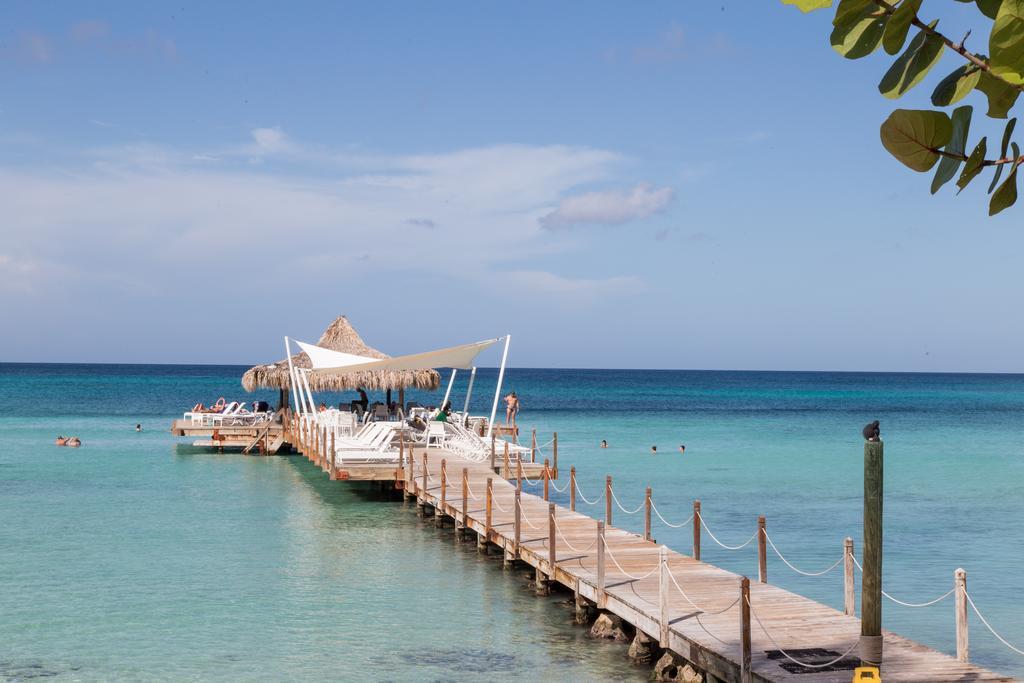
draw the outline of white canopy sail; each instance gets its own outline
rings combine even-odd
[[[478,354],[496,343],[501,339],[493,339],[421,353],[382,359],[376,359],[339,352],[299,341],[295,341],[309,357],[314,371],[327,374],[343,374],[368,371],[405,370],[416,370],[438,368],[450,368],[467,369],[473,367],[473,362]]]

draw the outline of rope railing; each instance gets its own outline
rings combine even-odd
[[[541,528],[532,523],[526,515],[524,509],[522,505],[520,505],[520,516],[522,521],[525,522],[530,528],[537,529]]]
[[[501,512],[508,514],[508,511],[499,504],[497,499],[492,492],[491,499],[492,505]]]
[[[976,615],[982,623],[996,639],[1009,649],[1018,654],[1024,656],[1024,651],[1016,647],[1011,644],[993,628],[986,618],[982,614],[975,604],[968,592],[964,589],[963,593],[966,600]]]
[[[842,563],[845,559],[845,555],[840,557],[837,561],[827,568],[818,572],[810,572],[799,569],[791,563],[783,556],[766,531],[764,533],[768,544],[779,558],[793,571],[804,576],[815,577],[821,576],[830,572]]]
[[[707,526],[702,515],[700,515],[699,520],[701,525],[705,530],[713,541],[724,549],[732,551],[739,550],[747,546],[756,539],[758,533],[756,530],[753,535],[743,543],[736,546],[732,546],[725,544],[719,540]]]
[[[592,501],[587,498],[578,487],[578,480],[577,483],[576,492],[580,498],[583,502],[589,505],[596,505],[603,497],[603,493],[597,497]]]
[[[753,607],[750,600],[746,599],[746,604],[750,609],[751,614],[771,643],[781,654],[794,663],[805,668],[816,669],[822,669],[832,666],[847,657],[859,645],[859,640],[854,642],[845,652],[829,662],[821,663],[811,663],[803,662],[793,657],[782,648],[763,624]]]
[[[558,534],[562,540],[573,552],[586,553],[595,547],[597,543],[596,537],[587,548],[581,549],[574,546],[565,536],[556,520],[555,527]]]
[[[643,501],[635,510],[627,510],[621,503],[617,497],[615,493],[614,488],[611,488],[611,496],[613,500],[617,506],[623,513],[628,514],[636,514],[644,508],[645,504]]]
[[[692,522],[693,518],[692,514],[683,522],[679,524],[674,524],[669,522],[662,516],[655,503],[652,498],[651,507],[657,517],[666,525],[672,528],[681,528],[688,525]]]
[[[723,609],[715,611],[703,607],[694,602],[682,588],[673,574],[669,569],[668,576],[678,591],[688,603],[696,609],[708,616],[716,616],[725,613],[734,607],[739,601],[739,597]]]
[[[561,493],[566,491],[570,485],[570,482],[568,481],[560,488],[555,484],[553,479],[548,481],[552,488],[557,492]]]
[[[955,587],[934,599],[921,603],[912,603],[900,600],[883,590],[881,590],[881,594],[886,598],[891,601],[902,606],[910,608],[922,608],[931,606],[946,599],[955,593]],[[853,563],[859,571],[864,572],[861,564],[857,561],[856,557],[851,555]]]
[[[644,580],[660,570],[660,560],[651,571],[641,576],[636,576],[624,569],[618,561],[610,546],[606,544],[604,549],[606,554],[612,559],[612,561],[622,574],[633,580]]]

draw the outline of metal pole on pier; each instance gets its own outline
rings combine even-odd
[[[443,409],[448,404],[450,395],[454,382],[458,370],[453,368],[447,388],[441,406]]]
[[[864,442],[864,519],[861,606],[861,631],[859,652],[862,665],[879,667],[883,660],[882,613],[881,591],[883,548],[883,465],[884,459],[883,444],[880,440]]]
[[[496,414],[498,401],[500,396],[510,343],[511,335],[506,335],[505,340],[505,344],[500,369],[495,391],[494,399],[490,416],[486,438],[490,437],[493,432],[493,427]]]

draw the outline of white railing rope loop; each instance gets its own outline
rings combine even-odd
[[[964,592],[964,596],[977,616],[990,632],[1005,646],[1017,654],[1024,655],[1024,651],[1012,645],[996,631],[982,614],[975,604],[973,600],[965,588]]]
[[[732,551],[744,548],[757,538],[758,531],[755,531],[753,535],[742,544],[735,546],[728,545],[721,542],[706,525],[703,515],[699,515],[700,523],[714,542],[723,548]]]
[[[771,634],[766,628],[753,608],[749,599],[745,602],[750,608],[750,612],[757,622],[761,629],[776,649],[792,662],[798,665],[806,668],[817,669],[826,668],[837,663],[849,655],[859,644],[859,640],[854,642],[845,652],[829,662],[817,664],[811,664],[797,660],[780,647]]]
[[[654,501],[652,497],[651,505],[652,509],[660,520],[666,525],[672,528],[681,528],[688,525],[693,519],[692,513],[689,518],[683,522],[679,524],[673,524],[667,521],[661,514],[658,510]]]
[[[922,603],[909,603],[895,598],[882,589],[881,593],[884,597],[895,603],[908,608],[922,608],[931,606],[947,598],[955,592],[956,588],[954,587],[942,595],[932,600]],[[853,562],[857,569],[863,572],[861,564],[857,561],[856,557],[851,555]]]
[[[795,572],[804,576],[813,577],[821,576],[830,572],[845,560],[845,554],[839,558],[836,562],[823,571],[817,572],[807,572],[796,567],[787,560],[781,553],[765,529],[765,537],[768,543],[779,558],[791,569]]]
[[[582,553],[586,553],[595,547],[597,540],[596,538],[587,548],[581,549],[575,547],[564,535],[556,519],[555,526],[556,530],[564,543],[574,552]]]
[[[669,569],[668,575],[678,591],[694,608],[708,616],[716,616],[727,612],[739,602],[739,597],[723,609],[716,611],[711,611],[695,603],[686,593],[682,588],[670,570]]]
[[[606,542],[605,547],[605,551],[622,574],[631,579],[639,581],[647,578],[651,576],[656,572],[660,570],[660,560],[651,571],[641,576],[636,576],[626,571],[617,560],[609,545]]]
[[[578,486],[578,480],[577,482],[576,493],[578,494],[581,500],[585,503],[589,505],[595,505],[603,498],[603,493],[597,497],[592,501],[586,498]]]
[[[613,487],[611,491],[612,498],[615,503],[622,512],[626,514],[634,514],[640,511],[644,507],[645,503],[643,501],[635,510],[628,510],[622,505],[617,496]]]

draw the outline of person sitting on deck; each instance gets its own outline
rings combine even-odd
[[[450,402],[446,402],[438,412],[434,419],[435,421],[442,422],[448,422],[451,414]]]

